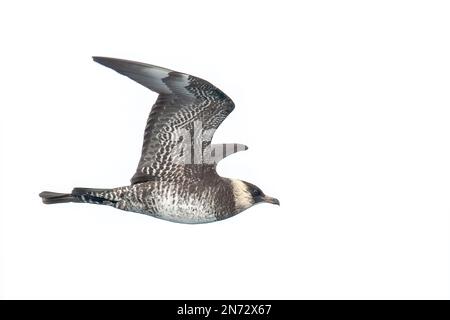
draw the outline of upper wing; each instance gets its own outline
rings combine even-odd
[[[160,93],[153,107],[147,120],[141,157],[137,170],[131,181],[135,183],[156,179],[174,180],[192,172],[199,173],[189,164],[205,164],[204,168],[215,165],[210,156],[203,156],[206,151],[211,150],[211,142],[214,132],[235,107],[231,99],[220,90],[205,80],[186,74],[155,66],[138,62],[104,57],[93,57],[94,61],[106,66],[132,79],[153,91]],[[217,154],[214,158],[217,163]]]

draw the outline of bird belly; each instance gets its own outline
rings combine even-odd
[[[153,216],[162,219],[174,222],[182,223],[195,224],[217,221],[214,198],[212,190],[204,190],[201,192],[186,192],[186,189],[179,185],[169,185],[165,184],[157,185],[145,185],[143,184],[135,189],[132,193],[134,196],[132,200],[127,203],[125,210],[137,212]]]
[[[174,222],[183,223],[193,224],[213,222],[217,220],[217,219],[212,208],[208,208],[208,206],[203,205],[194,200],[190,201],[176,201],[175,204],[168,199],[168,201],[163,201],[157,206],[155,211],[154,216],[162,219]]]

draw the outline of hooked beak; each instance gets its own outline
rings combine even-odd
[[[264,196],[263,201],[269,203],[274,204],[279,206],[280,204],[279,200],[275,198],[267,196]]]

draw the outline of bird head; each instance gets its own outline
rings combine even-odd
[[[238,211],[242,211],[256,204],[261,203],[269,203],[273,204],[280,205],[280,203],[278,199],[265,195],[262,190],[258,187],[250,183],[241,180],[231,179],[236,208]]]

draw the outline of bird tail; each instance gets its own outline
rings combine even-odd
[[[71,194],[65,193],[60,193],[44,191],[39,194],[40,198],[41,197],[44,204],[69,203],[67,202],[81,202],[80,199],[79,199]]]
[[[69,203],[69,202],[82,203],[88,203],[110,205],[114,205],[118,199],[115,199],[114,193],[111,193],[112,189],[104,189],[82,188],[74,188],[71,193],[60,193],[45,191],[40,193],[39,196],[41,197],[44,204]]]

